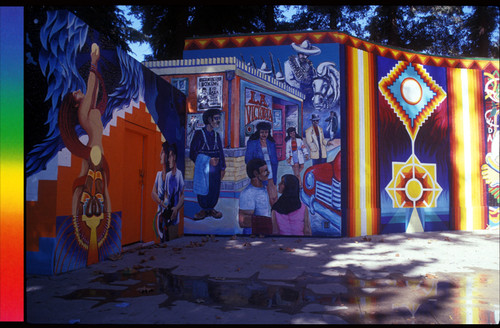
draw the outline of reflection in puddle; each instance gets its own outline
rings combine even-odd
[[[258,273],[248,278],[221,278],[205,276],[199,277],[172,274],[175,268],[169,269],[156,268],[144,271],[119,271],[112,273],[105,273],[93,280],[111,287],[106,289],[98,288],[81,289],[61,297],[69,300],[78,299],[93,300],[97,302],[93,308],[109,303],[121,303],[123,298],[145,297],[153,295],[168,295],[159,307],[174,307],[177,300],[184,300],[218,308],[224,312],[244,308],[270,309],[291,314],[306,312],[336,315],[351,323],[498,323],[499,318],[498,303],[498,288],[498,278],[493,274],[460,275],[442,278],[432,275],[421,278],[406,278],[400,275],[392,275],[379,279],[360,279],[348,270],[344,276],[328,276],[316,273],[305,273],[293,280],[259,279]]]

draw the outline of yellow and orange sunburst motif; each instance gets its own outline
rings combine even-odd
[[[436,179],[436,164],[422,164],[415,155],[411,155],[407,162],[392,162],[392,179],[386,187],[386,190],[392,199],[394,208],[425,208],[436,207],[437,199],[442,190]]]

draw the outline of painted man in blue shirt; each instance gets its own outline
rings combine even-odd
[[[208,191],[197,194],[197,199],[201,209],[194,217],[195,220],[201,220],[209,216],[218,219],[222,218],[222,213],[214,209],[219,199],[221,181],[224,177],[226,165],[222,142],[219,134],[214,130],[219,127],[221,116],[220,110],[216,109],[209,109],[203,113],[203,120],[205,127],[196,131],[191,142],[189,156],[192,161],[195,162],[195,171],[197,170],[196,165],[201,165],[199,160],[203,157],[207,159],[208,170]]]

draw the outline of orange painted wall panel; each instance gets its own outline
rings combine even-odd
[[[26,251],[38,251],[38,241],[39,237],[55,237],[56,233],[56,228],[54,222],[54,218],[56,217],[57,181],[49,180],[40,180],[39,185],[38,202],[30,201],[26,202],[26,220],[25,225]]]

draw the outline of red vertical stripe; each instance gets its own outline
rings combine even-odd
[[[370,53],[370,60],[371,64],[370,71],[370,90],[372,106],[371,121],[370,123],[372,128],[371,140],[373,140],[371,149],[372,155],[371,154],[372,163],[371,161],[372,169],[372,198],[371,202],[372,210],[372,235],[379,234],[380,216],[380,208],[379,195],[380,191],[379,178],[378,143],[378,116],[377,99],[378,91],[375,68],[375,57],[373,53]]]
[[[481,207],[480,213],[481,213],[479,220],[480,229],[486,229],[488,222],[487,190],[487,188],[481,175],[481,165],[485,162],[486,150],[486,135],[484,117],[484,102],[483,81],[482,72],[478,70],[473,70],[474,74],[475,95],[474,99],[475,103],[473,116],[477,125],[477,129],[472,128],[471,130],[477,134],[477,144],[478,148],[477,161],[475,169],[477,170],[477,181],[479,185],[478,190],[480,194],[480,199],[479,197],[480,204],[475,205]]]
[[[450,185],[450,211],[451,229],[456,230],[459,228],[460,208],[457,203],[457,197],[456,192],[458,185],[456,178],[452,178],[457,176],[455,161],[456,146],[453,133],[456,129],[456,122],[455,115],[456,105],[455,96],[457,93],[454,82],[452,69],[447,69],[447,81],[449,117],[450,139],[450,172],[451,172],[449,181]]]

